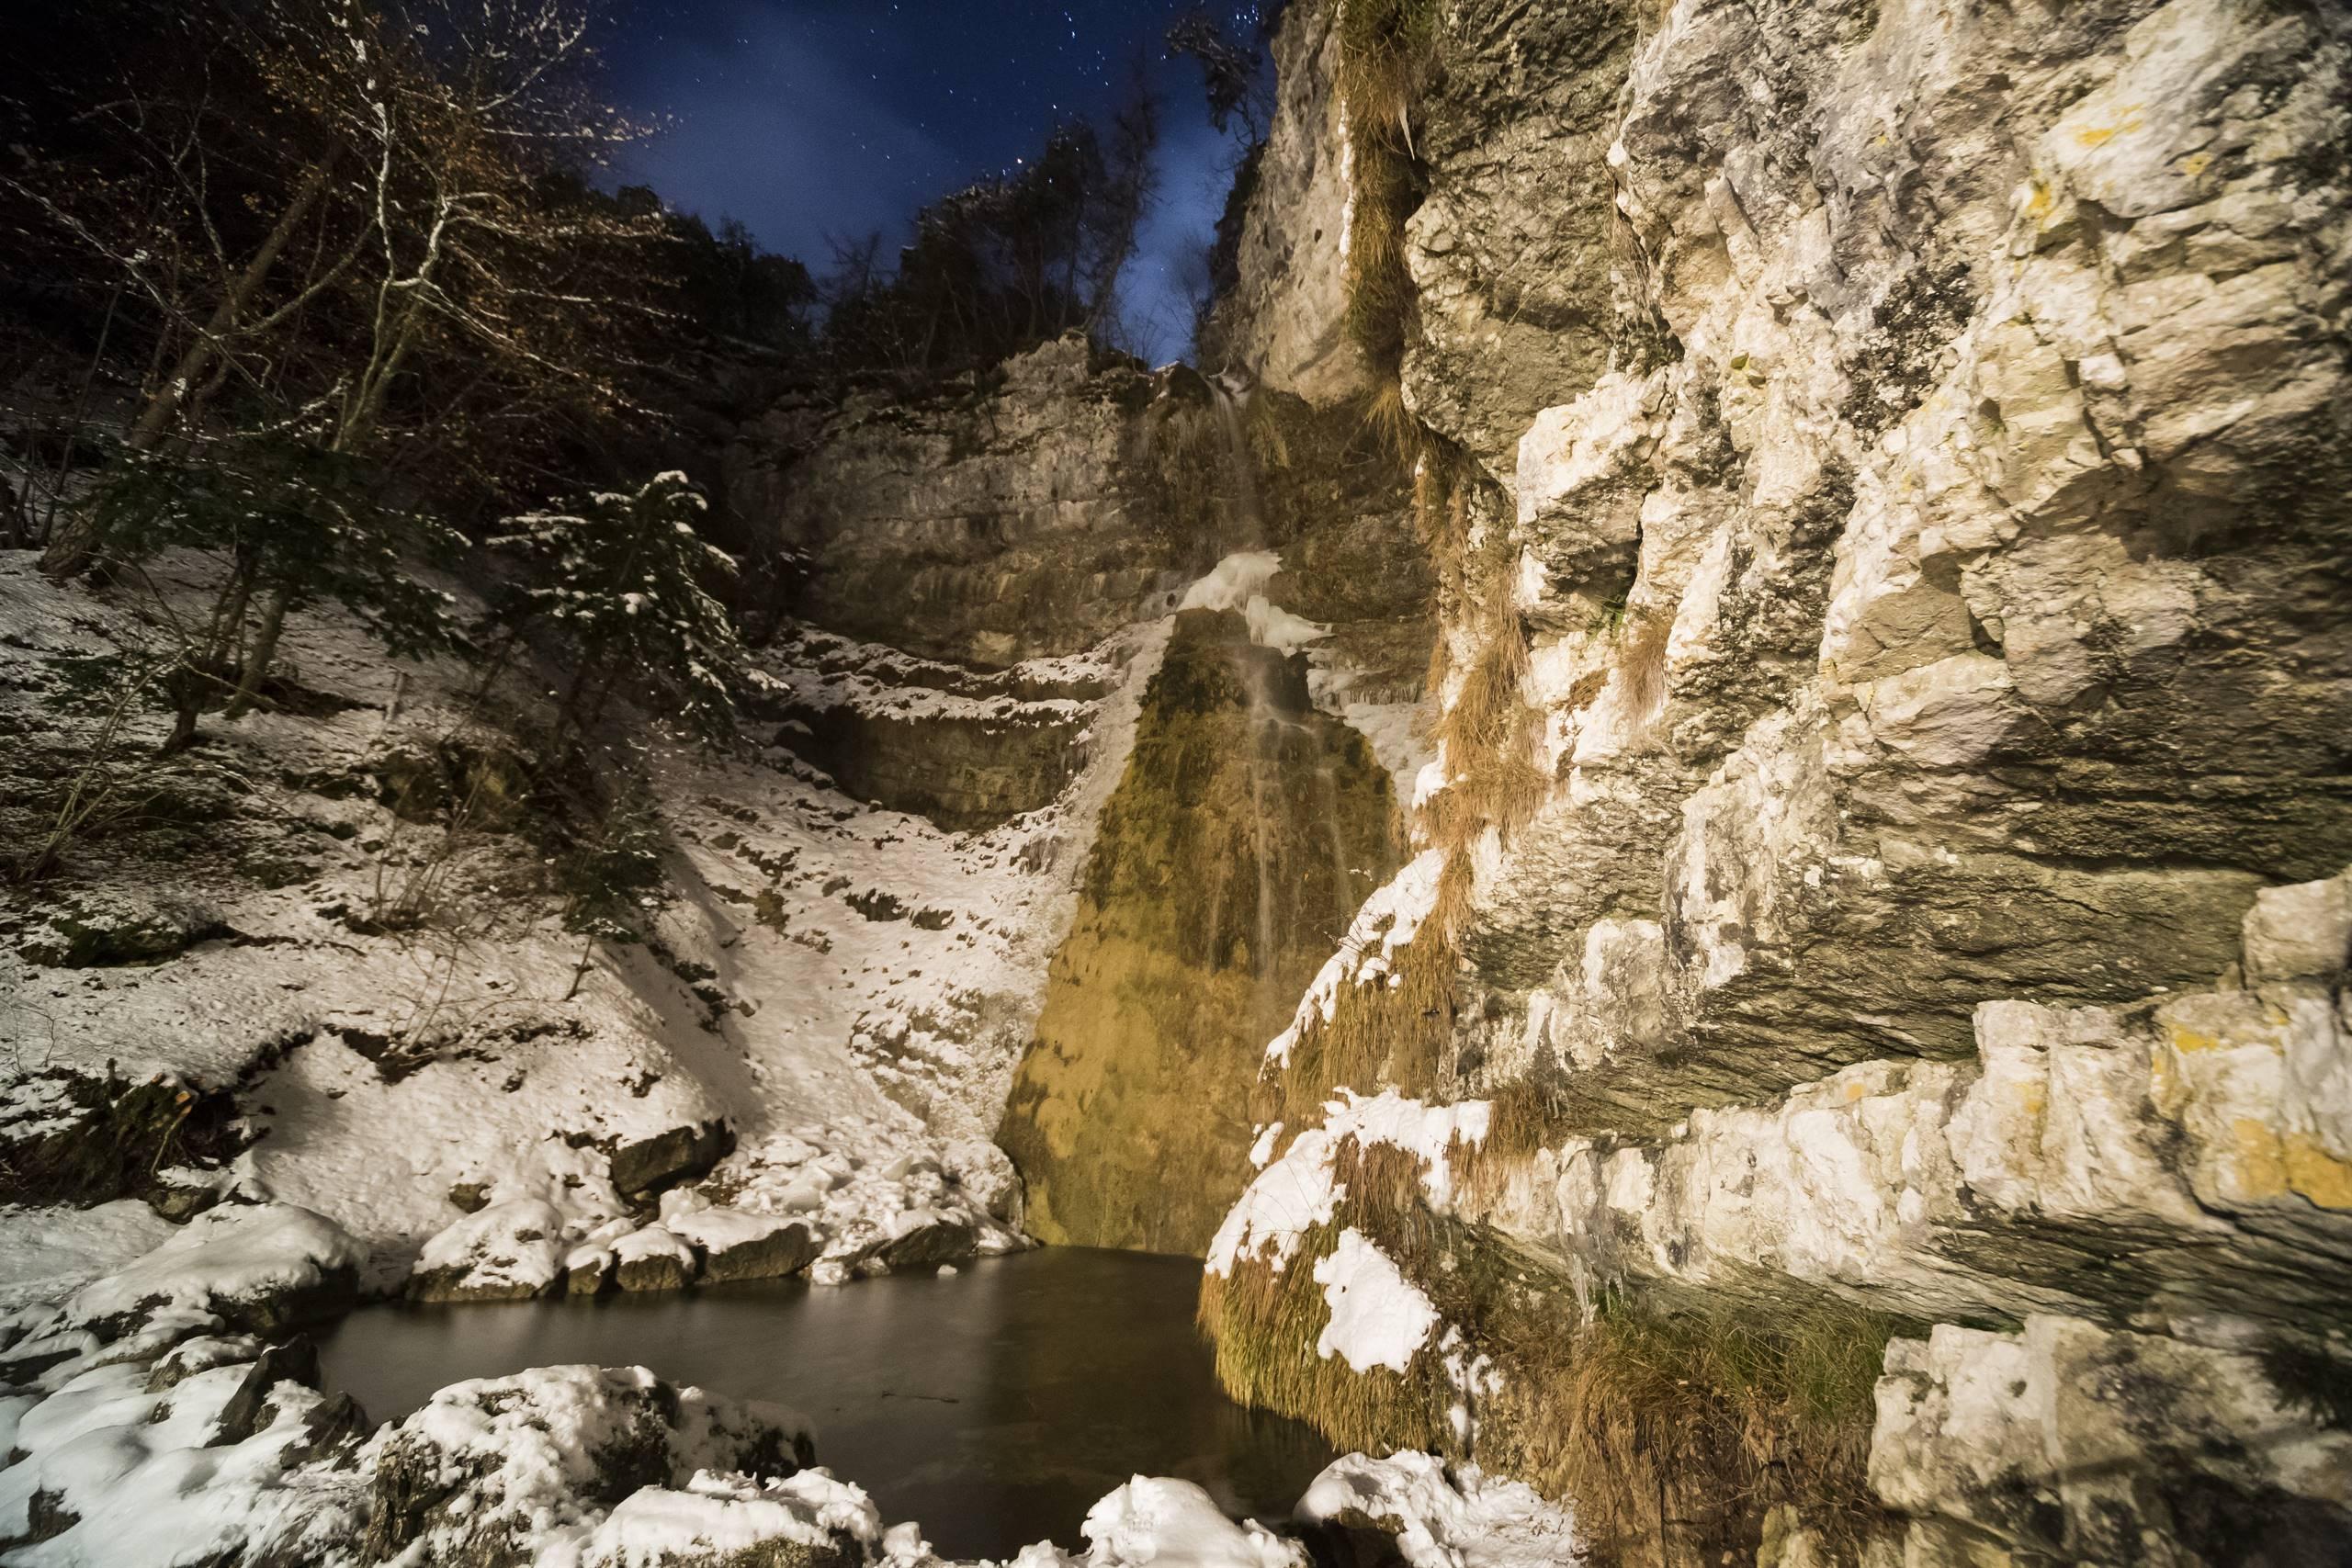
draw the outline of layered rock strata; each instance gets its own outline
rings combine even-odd
[[[2233,1561],[2232,1531],[2283,1509],[2273,1561],[2352,1521],[2339,1411],[2298,1388],[2352,1354],[2341,1306],[2352,1254],[2352,1053],[2343,1016],[2352,652],[2346,458],[2350,35],[2334,11],[2204,0],[2001,13],[1939,5],[1472,4],[1437,10],[1430,82],[1406,110],[1413,184],[1401,214],[1347,186],[1346,39],[1330,6],[1293,6],[1278,52],[1291,76],[1259,183],[1296,199],[1253,206],[1222,347],[1273,384],[1336,408],[1349,396],[1279,324],[1285,288],[1314,321],[1366,222],[1396,223],[1414,289],[1400,383],[1436,475],[1444,751],[1421,778],[1419,833],[1448,868],[1438,912],[1403,949],[1360,932],[1264,1069],[1293,1117],[1338,1086],[1494,1105],[1496,1132],[1453,1182],[1361,1182],[1283,1233],[1328,1249],[1341,1213],[1442,1210],[1449,1270],[1485,1249],[1555,1297],[1564,1325],[1623,1289],[1656,1304],[1745,1303],[1769,1315],[1827,1299],[1914,1322],[1887,1350],[1869,1478],[1906,1562],[2130,1561],[2154,1539],[2179,1562]],[[1380,993],[1411,975],[1449,998],[1427,1060],[1346,1052]],[[1474,1415],[1487,1385],[1471,1371],[1431,1379]],[[1227,1304],[1224,1330],[1262,1361],[1261,1325]],[[1621,1554],[1694,1552],[1663,1527]],[[1254,1266],[1324,1271],[1330,1261],[1274,1251]]]

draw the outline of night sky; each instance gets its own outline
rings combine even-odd
[[[883,231],[893,253],[920,205],[1035,153],[1056,121],[1078,112],[1103,120],[1123,97],[1139,52],[1162,99],[1159,194],[1123,289],[1126,319],[1153,361],[1185,353],[1190,323],[1182,277],[1222,209],[1236,142],[1208,125],[1196,65],[1162,60],[1162,36],[1182,0],[618,0],[605,50],[613,91],[628,110],[664,119],[665,130],[625,154],[620,177],[651,185],[673,208],[741,220],[764,245],[825,270],[830,239]]]

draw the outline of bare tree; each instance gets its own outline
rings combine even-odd
[[[663,236],[662,213],[594,197],[579,177],[638,130],[590,93],[589,0],[256,0],[198,10],[187,19],[190,62],[164,83],[135,82],[91,113],[93,132],[111,152],[107,180],[66,165],[10,181],[10,190],[94,258],[136,299],[153,333],[140,406],[124,436],[131,451],[148,451],[167,438],[294,429],[340,453],[368,452],[393,423],[469,460],[495,461],[461,416],[468,408],[624,407],[624,321],[642,327],[651,243]],[[52,536],[45,564],[55,573],[77,570],[101,544],[87,518]],[[419,370],[438,359],[463,361],[432,402],[406,392]],[[206,416],[224,387],[238,391],[239,415],[224,428]]]

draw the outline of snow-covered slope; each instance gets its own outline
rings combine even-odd
[[[559,929],[530,839],[510,820],[467,831],[419,799],[502,785],[534,708],[527,681],[514,677],[476,705],[467,667],[390,660],[348,621],[323,610],[293,617],[280,710],[205,724],[203,744],[177,759],[153,759],[159,722],[134,711],[109,761],[119,807],[70,852],[64,875],[0,903],[0,1010],[10,1139],[107,1134],[101,1106],[149,1079],[234,1102],[254,1139],[229,1173],[180,1172],[181,1186],[238,1185],[328,1213],[398,1268],[469,1207],[552,1201],[579,1239],[624,1211],[617,1190],[707,1168],[719,1126],[734,1146],[705,1184],[721,1201],[818,1224],[837,1256],[939,1216],[1012,1246],[1010,1175],[988,1144],[1103,796],[1116,779],[1165,626],[1149,623],[1036,672],[1032,683],[1092,694],[1054,705],[1080,730],[1081,761],[1052,803],[988,831],[959,833],[852,798],[786,749],[754,743],[734,757],[697,751],[650,722],[631,730],[678,848],[668,870],[677,895],[649,945],[602,947],[569,998],[581,944]],[[188,602],[205,570],[191,558],[156,574],[164,597],[51,584],[14,554],[0,560],[0,701],[21,779],[11,831],[36,830],[34,773],[76,771],[93,752],[107,694],[141,656],[143,614]],[[797,702],[889,684],[932,704],[887,650],[831,643],[824,673],[791,673]],[[157,1155],[166,1183],[187,1144],[166,1134]]]

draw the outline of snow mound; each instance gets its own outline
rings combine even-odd
[[[127,1198],[81,1210],[61,1207],[0,1206],[0,1312],[63,1298],[100,1276],[120,1269],[178,1232],[145,1202]]]
[[[606,1511],[641,1490],[689,1485],[704,1472],[790,1477],[814,1454],[807,1422],[780,1406],[718,1399],[697,1388],[674,1388],[643,1369],[560,1366],[454,1384],[376,1440],[363,1459],[373,1471],[374,1508],[362,1557],[379,1562],[407,1553],[421,1562],[519,1561],[580,1550],[606,1522]],[[626,1528],[641,1542],[647,1527],[642,1518]],[[658,1517],[663,1506],[658,1499],[647,1510]]]
[[[7,1561],[31,1568],[160,1568],[194,1562],[321,1562],[356,1529],[362,1495],[355,1481],[318,1473],[310,1484],[289,1485],[290,1475],[317,1458],[324,1436],[333,1438],[330,1401],[297,1382],[275,1380],[255,1390],[257,1364],[232,1364],[201,1371],[156,1392],[146,1365],[132,1363],[95,1368],[23,1414],[11,1440],[18,1460],[0,1474],[0,1540],[22,1541],[40,1521],[48,1539],[12,1552]]]
[[[1306,1568],[1309,1558],[1297,1542],[1282,1540],[1254,1522],[1237,1524],[1226,1517],[1203,1487],[1182,1480],[1138,1476],[1101,1500],[1089,1511],[1081,1529],[1091,1548],[1083,1560],[1088,1568]],[[1031,1555],[1025,1551],[1019,1562],[1028,1565]]]
[[[1317,1477],[1298,1507],[1304,1520],[1375,1529],[1392,1535],[1408,1568],[1553,1568],[1583,1561],[1583,1548],[1569,1513],[1548,1504],[1522,1483],[1485,1476],[1476,1466],[1464,1465],[1452,1474],[1435,1455],[1408,1450],[1379,1460],[1358,1452],[1340,1457]]]

